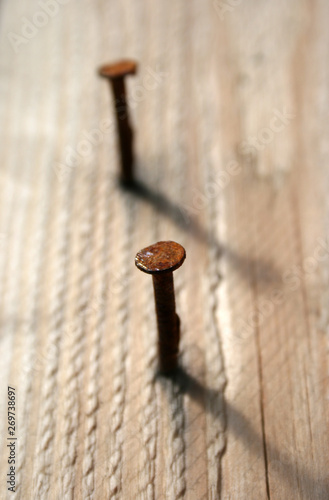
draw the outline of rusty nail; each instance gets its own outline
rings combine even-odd
[[[130,123],[126,95],[126,89],[124,79],[126,75],[134,75],[136,72],[137,66],[136,62],[129,60],[122,60],[112,64],[106,64],[99,68],[99,75],[107,79],[110,83],[114,95],[117,123],[119,138],[119,142],[121,157],[121,178],[122,182],[128,184],[133,182],[133,132]]]
[[[173,276],[173,271],[179,268],[183,263],[186,256],[185,249],[178,243],[171,241],[161,241],[143,249],[136,254],[135,260],[135,264],[141,271],[152,275],[154,291],[158,330],[158,343],[160,371],[164,373],[169,373],[177,367],[180,335],[180,321],[175,308],[175,300]]]

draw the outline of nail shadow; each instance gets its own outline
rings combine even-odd
[[[180,228],[196,237],[203,242],[212,242],[213,238],[209,238],[208,234],[193,216],[187,214],[184,208],[170,201],[165,195],[158,191],[152,189],[142,182],[138,180],[135,180],[129,184],[125,183],[120,183],[120,188],[128,192],[129,192],[136,197],[152,205],[155,210],[162,215],[172,220]]]
[[[257,270],[257,279],[259,284],[263,287],[279,285],[282,281],[281,277],[277,269],[269,260],[246,257],[237,253],[236,251],[226,246],[221,245],[213,234],[205,229],[192,214],[188,214],[186,209],[182,206],[171,201],[162,193],[153,189],[137,179],[131,183],[120,183],[121,189],[144,202],[149,203],[159,213],[165,217],[170,219],[181,229],[196,239],[202,244],[208,245],[216,249],[219,257],[224,251],[234,267],[246,281],[250,282],[251,270],[253,269]]]
[[[282,452],[273,444],[266,442],[266,447],[267,457],[271,457],[269,464],[273,473],[279,474],[292,490],[297,486],[296,470],[299,469],[301,477],[303,477],[302,486],[303,492],[307,492],[309,498],[324,500],[328,499],[329,485],[329,478],[313,478],[305,467],[292,462],[293,457],[288,457],[286,453],[282,459]],[[208,412],[212,412],[217,419],[219,414],[212,411],[217,406],[211,403],[225,396],[216,390],[206,387],[196,378],[188,373],[183,367],[179,367],[170,377],[165,377],[158,373],[156,378],[163,383],[169,379],[178,389],[178,393],[183,395],[188,394],[202,408]],[[222,418],[227,420],[227,431],[233,433],[238,439],[242,440],[255,456],[260,456],[259,451],[264,449],[264,445],[263,440],[243,414],[229,402],[224,399],[223,406]],[[257,463],[250,465],[250,470],[254,464],[257,468]]]

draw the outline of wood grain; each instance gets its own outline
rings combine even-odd
[[[35,0],[2,1],[0,5],[1,32],[0,119],[2,124],[0,225],[1,351],[0,375],[1,471],[1,499],[14,497],[7,489],[7,385],[17,388],[16,499],[118,499],[325,500],[329,497],[328,286],[329,282],[328,191],[329,4],[324,0],[283,2],[217,0],[204,2],[113,0],[50,2],[46,10]],[[175,274],[176,304],[182,327],[180,371],[170,380],[157,375],[157,336],[151,279],[134,269],[135,252],[159,240],[174,240],[186,247],[187,261]],[[139,60],[139,74],[128,79],[128,92],[135,133],[137,188],[128,191],[117,185],[118,157],[112,99],[107,84],[96,75],[99,65],[123,57]]]

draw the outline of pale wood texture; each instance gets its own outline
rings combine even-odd
[[[48,2],[48,15],[35,0],[1,1],[1,90],[0,117],[2,130],[0,239],[1,337],[0,389],[1,425],[1,498],[34,499],[116,499],[327,500],[329,496],[328,286],[329,282],[328,202],[329,112],[329,4],[327,0],[289,1],[112,0]],[[151,279],[134,268],[134,254],[140,249],[159,240],[175,239],[187,249],[187,261],[175,274],[177,308],[182,323],[182,370],[174,380],[156,377],[156,327]],[[98,65],[122,57],[135,58],[140,62],[138,75],[129,79],[128,88],[136,137],[137,175],[142,185],[136,193],[122,190],[117,184],[118,159],[112,102],[108,85],[96,75]],[[17,493],[6,492],[7,454],[6,393],[8,384],[17,388]]]

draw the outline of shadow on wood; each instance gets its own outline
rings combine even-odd
[[[182,206],[171,201],[162,193],[153,189],[140,181],[137,180],[127,185],[123,183],[120,184],[121,189],[130,193],[137,198],[152,205],[155,210],[165,217],[170,219],[181,229],[196,239],[202,244],[214,247],[218,253],[219,258],[224,253],[226,254],[231,263],[244,279],[250,282],[251,275],[257,271],[257,282],[264,288],[269,286],[273,287],[282,284],[282,277],[271,261],[238,254],[234,249],[221,245],[214,235],[213,231],[207,230],[200,224],[196,217],[191,214]]]
[[[295,494],[297,493],[294,489],[297,483],[301,487],[303,494],[307,494],[309,498],[324,499],[328,499],[329,483],[328,478],[314,478],[306,467],[299,463],[296,463],[292,454],[289,455],[268,442],[261,436],[255,432],[253,426],[245,417],[241,411],[236,408],[229,402],[225,400],[224,394],[210,388],[205,387],[198,379],[191,375],[183,368],[179,367],[173,374],[171,378],[172,383],[178,387],[178,394],[187,395],[198,403],[202,410],[200,411],[212,412],[216,408],[215,416],[218,417],[218,398],[222,399],[223,409],[223,426],[226,427],[226,431],[233,433],[236,438],[243,441],[246,447],[255,455],[260,457],[260,450],[264,450],[263,459],[267,469],[271,467],[271,473],[280,474],[281,477]],[[161,382],[168,384],[168,376],[165,380],[162,376],[158,375],[157,379]],[[254,467],[259,467],[258,460],[250,464],[249,471]],[[295,477],[298,473],[299,478]]]

